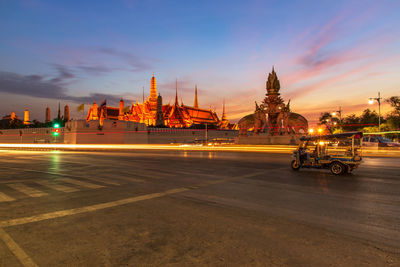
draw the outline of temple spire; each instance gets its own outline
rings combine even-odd
[[[178,91],[178,86],[177,77],[176,80],[176,94],[175,101],[175,105],[179,105],[178,100],[178,96],[177,89]]]
[[[151,84],[149,100],[154,106],[155,107],[156,107],[157,99],[157,90],[156,79],[154,75],[154,71],[153,74],[153,75],[151,79]]]
[[[225,121],[226,120],[225,105],[225,98],[223,101],[223,107],[222,120]]]
[[[195,86],[195,95],[194,104],[194,108],[198,108],[198,103],[197,88],[197,83]]]
[[[58,112],[57,120],[60,120],[61,118],[60,104],[60,103],[59,101]]]

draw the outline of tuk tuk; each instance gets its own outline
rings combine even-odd
[[[350,173],[359,166],[362,160],[361,154],[362,152],[362,132],[349,132],[345,133],[325,135],[305,136],[301,137],[299,146],[293,153],[293,159],[291,162],[292,169],[297,171],[301,168],[308,168],[329,169],[333,175],[340,175],[346,173]]]

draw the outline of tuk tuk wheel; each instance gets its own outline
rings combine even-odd
[[[300,165],[296,160],[292,160],[291,165],[292,169],[296,171],[298,171],[300,169]]]
[[[330,164],[330,170],[332,174],[336,175],[340,175],[344,173],[345,171],[345,167],[342,163],[338,162],[334,162]]]

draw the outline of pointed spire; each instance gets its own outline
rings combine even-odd
[[[153,75],[151,79],[151,83],[149,99],[152,104],[153,108],[154,107],[156,106],[157,98],[157,88],[156,79],[153,71]]]
[[[57,119],[60,120],[61,118],[60,104],[60,101],[59,103],[58,110],[58,114]]]
[[[197,83],[195,86],[195,95],[194,104],[194,108],[198,108],[198,103],[197,88]]]
[[[225,107],[225,98],[223,101],[223,108],[222,119],[223,121],[226,120]]]
[[[177,77],[176,80],[176,94],[175,101],[175,105],[179,105],[178,100],[178,96],[177,89],[178,91],[178,86]]]

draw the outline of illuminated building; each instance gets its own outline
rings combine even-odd
[[[69,106],[67,105],[65,105],[64,110],[64,121],[66,122],[70,121],[69,108]]]
[[[30,124],[29,111],[28,109],[25,109],[24,114],[24,119],[23,123],[26,125],[29,125]]]
[[[127,111],[124,107],[124,101],[121,99],[118,107],[113,107],[107,106],[105,101],[98,107],[95,101],[89,109],[86,121],[99,120],[101,126],[103,119],[121,120],[145,123],[148,126],[163,126],[180,128],[183,127],[189,127],[195,124],[200,124],[215,125],[216,127],[227,126],[230,122],[226,119],[225,112],[225,107],[222,121],[219,119],[215,111],[199,108],[197,94],[197,84],[195,90],[194,106],[188,106],[183,104],[182,101],[179,105],[177,82],[176,85],[176,92],[174,104],[169,104],[163,105],[161,95],[157,94],[157,87],[156,80],[154,73],[151,79],[150,94],[146,100],[143,94],[143,103],[135,102]]]
[[[45,122],[48,123],[51,121],[50,110],[50,109],[48,106],[46,109],[45,118]]]

